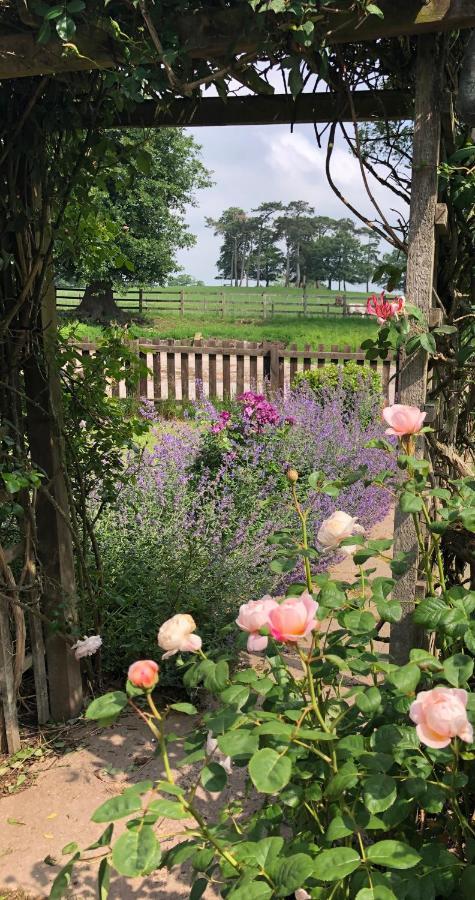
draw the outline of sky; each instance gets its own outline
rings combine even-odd
[[[327,184],[325,172],[325,149],[318,149],[312,125],[297,125],[291,134],[290,126],[278,125],[260,126],[230,126],[187,129],[201,146],[203,162],[212,173],[214,186],[196,193],[197,206],[187,209],[186,220],[197,241],[195,247],[178,252],[177,259],[185,272],[209,284],[218,283],[216,263],[219,253],[220,240],[206,224],[206,217],[218,218],[224,209],[231,206],[239,206],[249,212],[264,201],[279,201],[304,200],[314,206],[317,215],[325,215],[336,218],[353,217]],[[332,160],[332,173],[340,191],[371,219],[376,217],[364,189],[357,160],[351,156],[345,145],[336,143]],[[377,201],[388,216],[396,204],[394,195],[374,180],[369,179]],[[381,251],[390,249],[384,244]]]

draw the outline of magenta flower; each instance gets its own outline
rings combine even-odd
[[[385,291],[382,291],[379,298],[374,294],[369,297],[367,301],[366,308],[367,313],[371,315],[375,315],[379,324],[383,324],[387,319],[397,319],[399,314],[405,309],[405,298],[401,296],[391,300],[386,300],[385,295]]]

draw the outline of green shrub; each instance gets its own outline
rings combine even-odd
[[[344,395],[344,408],[349,417],[355,411],[355,399],[359,400],[358,404],[359,414],[363,425],[369,424],[374,417],[374,401],[382,399],[382,385],[381,378],[377,371],[365,365],[359,365],[354,359],[342,364],[330,363],[321,368],[301,372],[296,375],[293,384],[293,388],[305,383],[323,404],[327,397],[334,397],[335,391],[340,389]],[[361,394],[366,395],[367,403],[361,403]]]

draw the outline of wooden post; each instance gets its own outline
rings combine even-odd
[[[43,573],[42,610],[65,630],[76,622],[75,600],[76,591],[72,540],[69,525],[69,504],[63,469],[63,454],[61,448],[61,392],[55,357],[56,315],[54,293],[51,275],[50,283],[45,292],[42,303],[42,330],[36,339],[43,352],[37,352],[29,358],[24,368],[28,431],[32,465],[45,473],[50,497],[39,489],[36,513],[38,540],[38,553]],[[50,629],[46,635],[46,652],[51,712],[54,719],[61,720],[76,717],[82,706],[82,684],[79,664],[64,638]]]
[[[139,312],[142,313],[143,309],[143,288],[139,288],[138,295],[138,300]]]
[[[13,650],[10,632],[10,626],[8,602],[5,594],[0,599],[0,752],[13,754],[20,749],[20,738],[18,725],[13,668]]]
[[[220,291],[220,312],[221,318],[224,318],[225,314],[225,296],[224,291]]]
[[[437,172],[440,148],[440,99],[442,92],[443,61],[441,57],[439,38],[435,35],[418,37],[416,73],[415,113],[406,293],[410,301],[420,309],[428,320],[432,303],[435,251],[435,218],[437,202]],[[418,544],[412,516],[397,509],[395,519],[394,552],[402,551],[410,554],[411,563],[407,572],[398,578],[392,596],[402,603],[403,613],[401,621],[391,626],[390,652],[393,661],[401,665],[407,661],[411,649],[415,644],[416,632],[411,616],[415,604],[418,575]],[[426,402],[427,380],[427,354],[422,350],[408,358],[401,357],[399,381],[399,403],[424,407]]]
[[[182,290],[180,290],[180,316],[184,316],[184,291]]]

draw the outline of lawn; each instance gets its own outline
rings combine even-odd
[[[257,320],[245,324],[238,320],[218,319],[214,316],[182,317],[170,316],[166,317],[153,317],[153,323],[141,325],[132,324],[126,329],[129,337],[147,339],[170,338],[192,340],[198,333],[204,339],[213,338],[229,340],[276,341],[286,344],[295,343],[300,350],[308,344],[316,349],[320,343],[330,349],[333,345],[345,349],[349,347],[353,350],[359,349],[363,340],[376,334],[377,326],[375,320],[367,320],[356,317],[323,317],[303,319],[302,317],[276,317],[271,320]],[[75,334],[78,339],[94,341],[101,336],[101,327],[97,326],[75,323]]]

